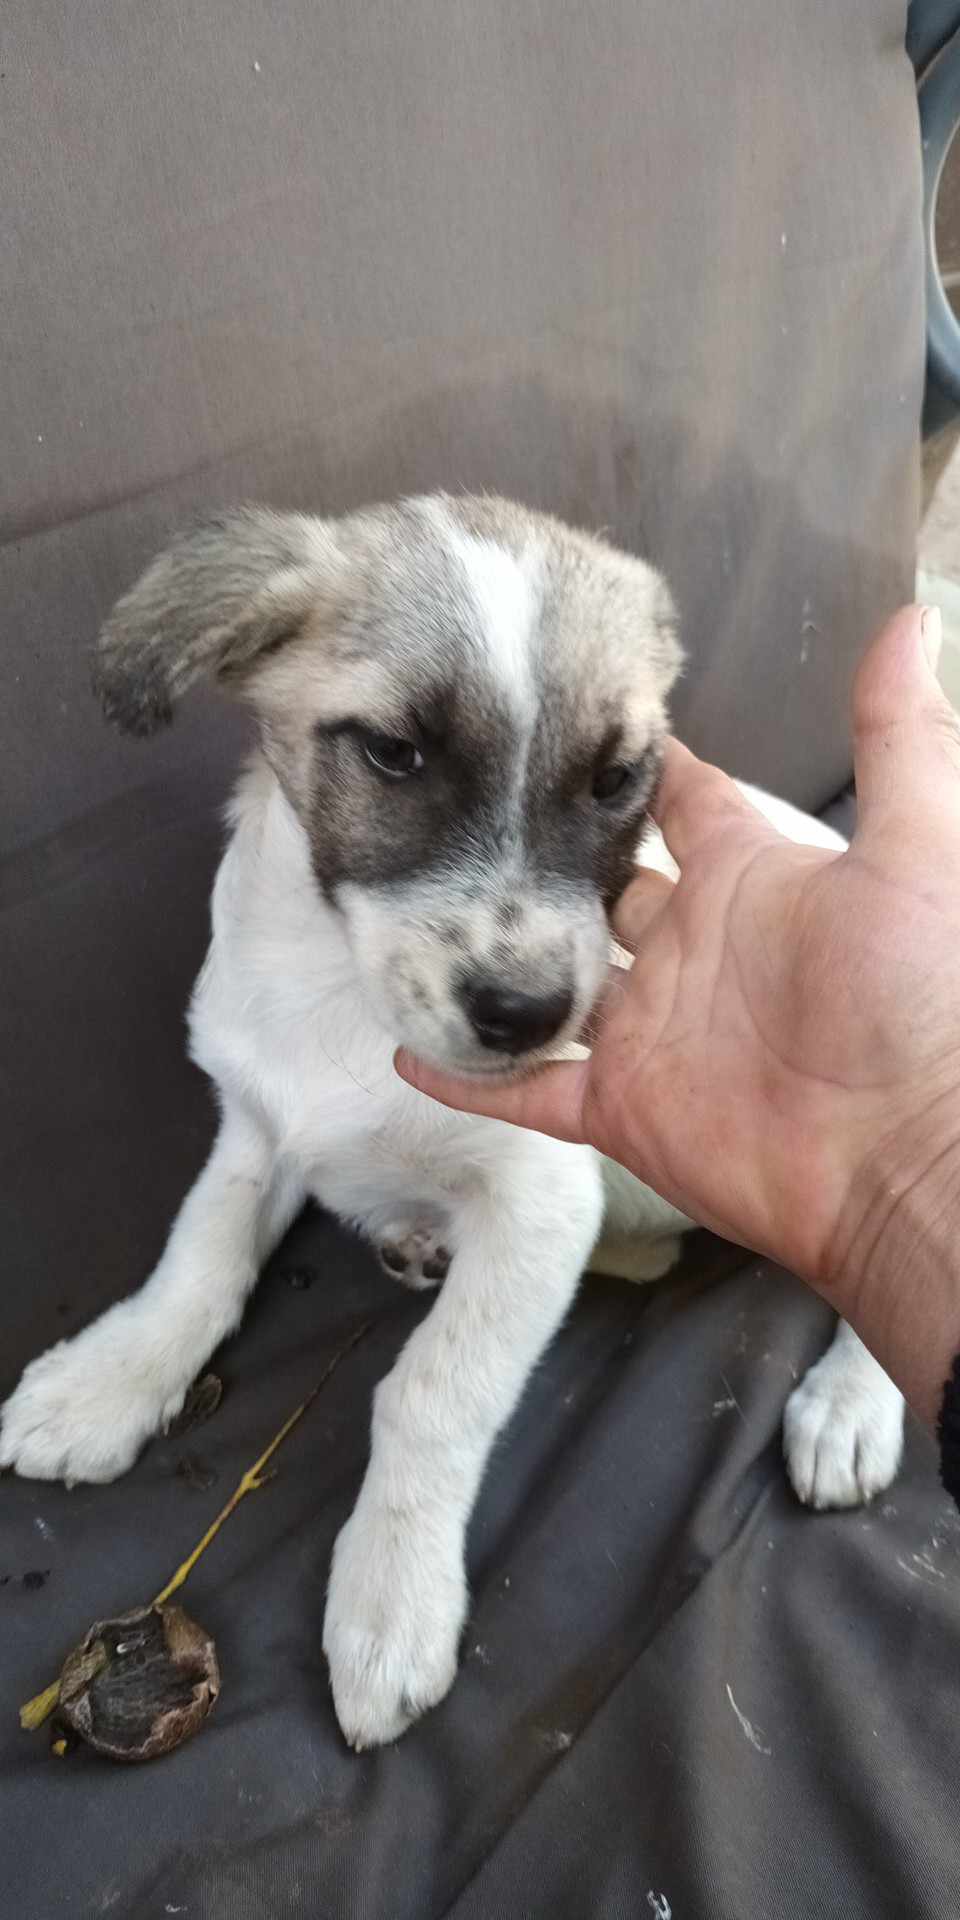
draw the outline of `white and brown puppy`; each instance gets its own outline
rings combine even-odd
[[[330,521],[259,510],[235,511],[176,542],[118,605],[101,638],[97,679],[107,715],[134,733],[154,732],[192,681],[209,674],[247,699],[258,717],[262,742],[232,801],[230,840],[214,887],[212,944],[192,1001],[192,1055],[217,1084],[222,1120],[211,1158],[181,1210],[160,1263],[144,1288],[32,1364],[3,1410],[0,1461],[28,1477],[110,1481],[177,1412],[198,1366],[237,1324],[261,1265],[310,1194],[363,1232],[409,1283],[446,1283],[375,1397],[371,1459],[355,1511],[336,1541],[324,1632],[338,1718],[356,1747],[392,1740],[450,1688],[467,1601],[464,1534],[491,1447],[570,1302],[607,1219],[632,1278],[653,1277],[670,1266],[685,1219],[591,1151],[441,1108],[400,1082],[391,1065],[398,1043],[457,1073],[498,1074],[529,1067],[576,1036],[607,972],[607,911],[630,877],[667,726],[665,702],[680,661],[669,592],[651,567],[545,517],[497,499],[430,497]],[[790,1399],[786,1420],[787,1464],[800,1497],[817,1505],[853,1504],[889,1483],[900,1459],[901,1397],[847,1328]],[[756,797],[787,835],[837,847],[843,842],[790,808]],[[663,845],[651,834],[642,857],[664,864]]]

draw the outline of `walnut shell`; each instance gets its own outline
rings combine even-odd
[[[214,1641],[177,1603],[160,1607],[148,1606],[95,1624],[63,1663],[56,1721],[101,1755],[128,1762],[149,1760],[171,1751],[198,1731],[219,1696],[220,1680]]]

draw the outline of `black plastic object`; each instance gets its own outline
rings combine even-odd
[[[922,425],[926,437],[960,417],[960,325],[950,305],[939,269],[936,242],[936,205],[942,170],[960,121],[960,30],[944,43],[939,35],[960,25],[960,7],[931,4],[911,7],[908,47],[921,73],[918,90],[924,181],[924,223],[926,260],[927,376]]]
[[[930,63],[960,28],[960,0],[913,0],[909,7],[906,34],[906,50],[918,76],[922,75]]]

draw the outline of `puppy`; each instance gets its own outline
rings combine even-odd
[[[253,706],[261,743],[231,802],[229,843],[213,889],[211,946],[192,999],[191,1052],[217,1086],[222,1123],[209,1161],[183,1206],[157,1268],[144,1287],[32,1364],[3,1410],[0,1462],[31,1478],[109,1482],[178,1411],[197,1369],[238,1323],[260,1267],[310,1195],[370,1239],[388,1270],[414,1287],[445,1284],[375,1396],[370,1462],[355,1509],[336,1541],[323,1631],[337,1716],[355,1748],[391,1741],[451,1687],[466,1607],[464,1533],[491,1448],[590,1263],[643,1279],[666,1272],[688,1220],[592,1151],[441,1108],[400,1082],[391,1065],[398,1043],[457,1073],[501,1075],[532,1067],[576,1038],[606,976],[609,910],[631,876],[667,733],[666,699],[680,663],[671,596],[651,566],[504,500],[431,496],[333,521],[259,510],[234,511],[175,542],[118,604],[100,639],[96,680],[107,716],[135,735],[155,732],[193,681],[210,675]],[[901,1454],[902,1398],[850,1330],[842,1326],[831,1349],[789,1399],[784,1430],[788,1468],[799,1497],[817,1506],[854,1504],[889,1484]],[[791,837],[841,848],[836,836],[781,803],[754,798]],[[651,835],[641,857],[670,869],[663,845]]]

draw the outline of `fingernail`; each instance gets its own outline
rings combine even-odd
[[[932,669],[937,670],[942,644],[942,617],[939,607],[932,606],[923,608],[921,623],[922,638],[927,659]]]

